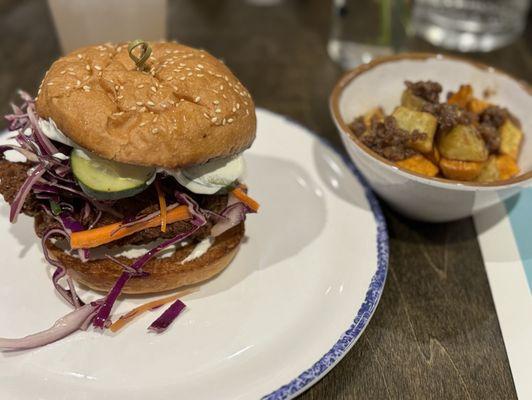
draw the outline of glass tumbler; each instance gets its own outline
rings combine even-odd
[[[489,51],[503,46],[511,42],[522,33],[525,27],[530,0],[414,0],[412,6],[412,28],[415,33],[435,45],[464,52],[477,51]]]
[[[332,59],[346,69],[352,68],[359,64],[368,62],[376,57],[390,54],[399,50],[404,41],[408,16],[406,4],[406,0],[333,0],[331,27],[328,44],[328,53]]]

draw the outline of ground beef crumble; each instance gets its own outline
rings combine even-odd
[[[396,123],[395,118],[388,116],[381,122],[373,120],[368,134],[359,136],[359,138],[365,145],[378,154],[392,161],[400,161],[415,155],[416,151],[410,148],[410,142],[417,140],[426,138],[426,134],[415,131],[411,134],[406,131],[399,128]]]
[[[498,130],[504,123],[509,114],[507,110],[497,106],[490,106],[479,115],[479,123],[482,124],[488,125]]]
[[[405,84],[410,91],[416,96],[421,98],[426,101],[430,103],[438,103],[439,100],[439,96],[442,91],[442,87],[439,83],[432,81],[416,81],[418,82],[405,81]]]
[[[485,142],[486,146],[490,153],[493,153],[499,150],[501,140],[500,133],[494,126],[487,124],[478,124],[478,130],[480,134]]]
[[[360,137],[367,129],[366,125],[365,125],[363,116],[360,116],[355,119],[350,125],[349,123],[349,127],[356,137]]]
[[[467,125],[472,123],[475,119],[474,115],[466,110],[462,110],[455,105],[444,103],[440,103],[438,104],[427,104],[423,107],[423,111],[432,114],[437,118],[440,131],[445,132],[451,129],[455,126],[459,124]]]

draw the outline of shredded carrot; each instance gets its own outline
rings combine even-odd
[[[70,239],[70,245],[72,249],[91,248],[99,246],[119,239],[149,228],[157,227],[161,225],[161,215],[158,215],[147,221],[140,222],[131,226],[121,228],[121,222],[116,223],[84,231],[72,232]],[[166,222],[169,224],[179,221],[185,220],[190,218],[190,214],[186,205],[181,205],[168,211],[166,217]]]
[[[117,320],[110,325],[109,328],[112,332],[116,332],[133,319],[139,315],[145,312],[161,306],[170,302],[177,300],[181,295],[177,294],[143,304],[131,310],[122,316]]]
[[[155,181],[155,186],[157,191],[160,209],[161,217],[161,230],[163,233],[166,232],[167,220],[167,209],[165,196],[160,186],[159,181]]]
[[[233,195],[239,200],[244,203],[255,212],[257,212],[260,206],[258,202],[257,202],[246,194],[240,187],[236,187],[232,192]]]

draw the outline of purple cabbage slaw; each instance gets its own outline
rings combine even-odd
[[[165,331],[175,319],[179,316],[186,306],[180,299],[176,299],[152,324],[148,328],[148,330],[158,333]]]
[[[10,209],[10,221],[14,223],[22,209],[27,198],[32,193],[44,211],[61,223],[61,228],[53,228],[46,231],[42,238],[42,249],[47,262],[56,268],[52,276],[53,285],[58,292],[75,310],[60,319],[48,330],[19,339],[0,339],[0,350],[24,349],[41,346],[57,340],[79,329],[85,329],[91,324],[98,328],[106,328],[110,322],[109,317],[114,304],[128,280],[133,276],[144,276],[148,275],[142,269],[152,258],[168,247],[184,240],[189,237],[206,224],[208,216],[216,222],[211,231],[212,236],[217,236],[244,220],[246,213],[254,212],[243,203],[230,196],[227,208],[218,214],[203,209],[189,196],[180,192],[175,192],[177,204],[187,204],[191,217],[191,229],[161,243],[128,266],[109,256],[112,261],[122,266],[124,270],[107,295],[95,302],[85,304],[76,292],[73,281],[68,275],[64,266],[50,253],[46,244],[52,238],[62,238],[69,241],[71,232],[94,228],[104,211],[122,217],[109,205],[91,198],[82,191],[72,175],[69,160],[56,155],[61,152],[44,133],[39,125],[39,118],[35,111],[35,101],[27,93],[20,91],[23,103],[20,107],[12,104],[13,113],[5,117],[9,123],[8,129],[16,134],[14,138],[20,146],[10,145],[0,145],[0,156],[11,150],[18,151],[30,162],[35,164],[29,172],[28,176],[16,195]],[[148,328],[159,333],[166,329],[186,306],[178,299]],[[81,213],[84,221],[90,221],[86,227],[72,216],[75,209],[74,200],[83,202]],[[132,220],[123,222],[127,226],[150,218],[158,213],[136,217]],[[79,249],[78,254],[82,261],[88,261],[90,256],[87,249]],[[66,280],[67,289],[59,282]]]

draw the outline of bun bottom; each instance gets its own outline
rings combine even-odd
[[[182,264],[181,263],[194,249],[195,243],[178,249],[170,257],[153,259],[142,269],[150,275],[144,277],[131,277],[121,292],[127,294],[151,294],[175,289],[184,286],[202,282],[218,274],[228,266],[236,254],[244,234],[244,222],[217,237],[206,253],[197,258]],[[78,282],[96,291],[109,291],[123,271],[120,266],[108,259],[99,259],[83,263],[80,259],[72,256],[52,245],[48,245],[50,252],[66,267],[68,275]],[[117,257],[122,263],[129,265],[136,260],[123,257]]]

